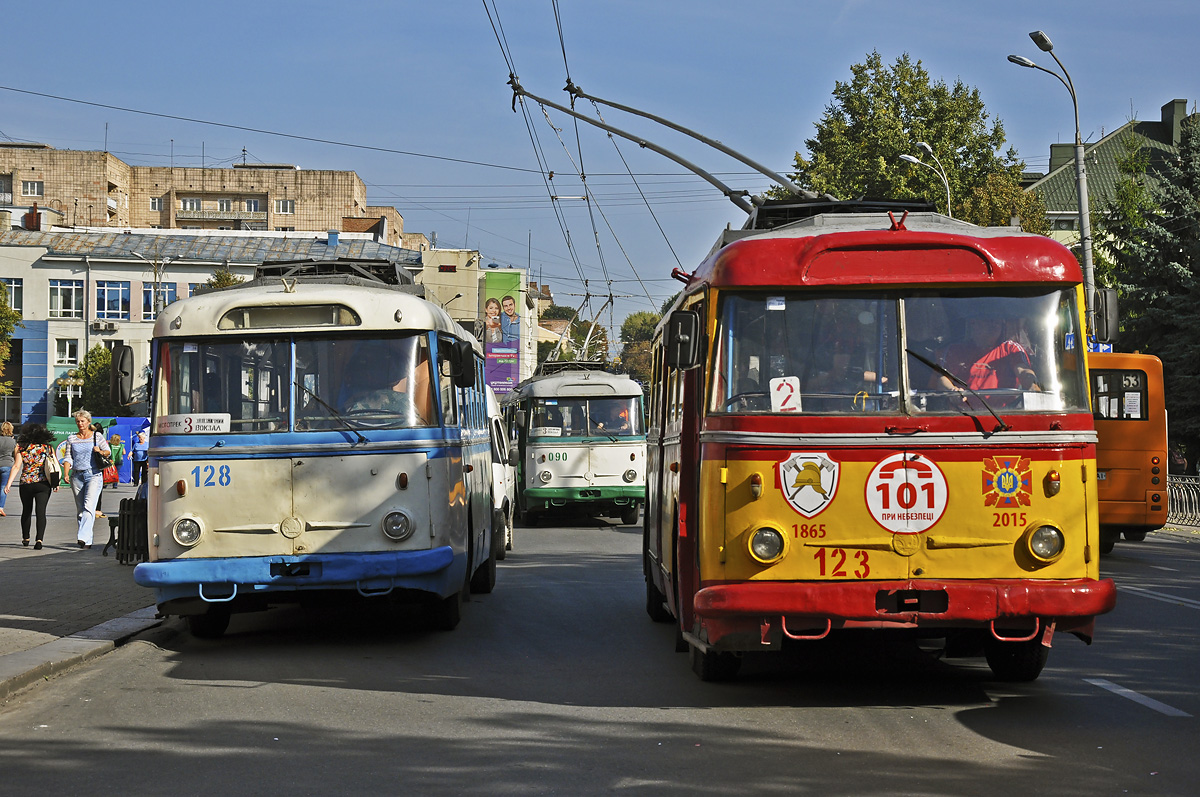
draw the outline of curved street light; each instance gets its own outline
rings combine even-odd
[[[947,177],[939,159],[936,158],[930,145],[925,142],[917,142],[916,147],[928,157],[932,157],[937,164],[936,168],[932,165],[923,161],[916,157],[908,154],[901,154],[900,159],[906,162],[923,166],[929,169],[939,176],[945,186],[947,206],[947,216],[953,219],[951,204],[951,196],[950,189]]]
[[[1083,144],[1080,133],[1077,96],[1070,75],[1061,61],[1054,53],[1052,42],[1042,30],[1029,33],[1030,38],[1041,50],[1050,54],[1062,71],[1062,75],[1040,66],[1028,58],[1016,55],[1008,55],[1007,60],[1019,66],[1035,69],[1054,76],[1066,87],[1072,99],[1075,122],[1075,158],[1084,285],[1087,334],[1092,335],[1094,327],[1094,273],[1092,251],[1092,241]]]

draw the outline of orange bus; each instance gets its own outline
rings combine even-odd
[[[1081,271],[1072,253],[1053,240],[1007,228],[981,228],[930,212],[841,212],[855,204],[785,199],[761,205],[743,230],[728,230],[694,273],[656,330],[648,442],[647,502],[643,551],[647,613],[656,621],[677,623],[677,647],[690,653],[692,668],[703,681],[734,678],[745,652],[779,650],[786,640],[815,640],[844,629],[876,629],[944,641],[947,655],[984,655],[997,679],[1030,681],[1040,675],[1055,631],[1066,631],[1090,643],[1095,618],[1115,606],[1115,584],[1099,575],[1095,432],[1089,405],[1086,359],[1078,348],[1082,313]]]
[[[1088,355],[1094,420],[1097,433],[1097,470],[1101,553],[1109,554],[1120,537],[1133,541],[1143,541],[1147,533],[1166,525],[1168,513],[1168,436],[1162,364],[1156,356],[1141,354],[1092,352]]]

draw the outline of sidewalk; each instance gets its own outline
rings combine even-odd
[[[106,557],[100,554],[110,534],[107,518],[97,518],[94,545],[90,550],[77,548],[74,500],[67,486],[51,496],[43,550],[33,550],[36,519],[32,525],[30,547],[21,546],[20,498],[14,486],[4,508],[8,516],[0,518],[0,701],[18,689],[111,650],[115,645],[139,631],[155,626],[154,592],[133,583],[133,566],[117,564],[113,548]],[[101,507],[115,517],[121,499],[134,496],[130,484],[104,490]]]

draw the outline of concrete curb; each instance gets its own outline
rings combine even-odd
[[[0,701],[6,700],[18,691],[41,680],[45,680],[107,653],[137,634],[160,625],[162,620],[155,617],[156,607],[151,606],[60,639],[43,644],[31,649],[0,656]]]

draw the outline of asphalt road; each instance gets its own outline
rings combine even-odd
[[[1159,534],[1140,544],[1120,544],[1102,568],[1119,579],[1119,608],[1099,622],[1094,646],[1060,634],[1041,679],[1019,686],[995,683],[983,662],[944,662],[871,634],[816,643],[781,654],[749,658],[733,684],[704,684],[691,673],[686,655],[673,653],[673,631],[646,618],[639,561],[640,529],[584,521],[567,527],[518,529],[516,550],[500,565],[496,592],[473,598],[457,631],[429,632],[410,613],[287,609],[235,617],[223,640],[197,641],[175,620],[87,666],[16,696],[0,712],[0,793],[346,793],[366,790],[406,794],[958,794],[1196,794],[1200,789],[1198,654],[1200,538]]]

